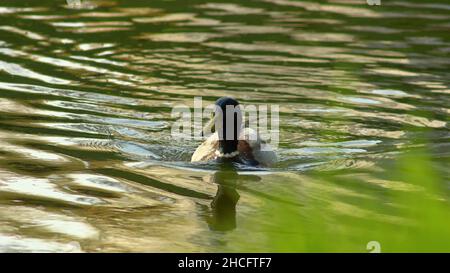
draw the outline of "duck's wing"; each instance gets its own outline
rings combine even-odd
[[[256,160],[260,165],[265,166],[271,166],[277,162],[277,157],[275,152],[272,147],[264,141],[254,129],[246,128],[242,130],[239,142],[238,149],[241,155],[250,160]]]
[[[199,162],[211,160],[215,158],[216,157],[215,152],[218,148],[219,144],[218,139],[218,135],[219,134],[215,133],[210,136],[200,145],[197,148],[193,154],[191,160],[191,162]]]

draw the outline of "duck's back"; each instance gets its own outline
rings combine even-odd
[[[216,132],[210,136],[200,145],[197,148],[193,154],[191,158],[191,162],[200,162],[212,160],[216,157],[215,153],[219,146],[218,137],[218,133]]]
[[[268,144],[263,141],[255,130],[248,128],[242,130],[239,138],[238,147],[239,155],[244,162],[256,162],[260,165],[265,166],[271,166],[278,160],[275,153]],[[215,159],[216,157],[216,152],[219,146],[219,140],[217,132],[207,138],[195,151],[191,158],[191,162],[203,162]]]
[[[257,132],[253,129],[249,128],[246,128],[242,130],[239,142],[238,149],[241,155],[242,155],[250,160],[254,160],[258,162],[261,166],[270,166],[277,162],[277,158],[276,154],[270,146],[263,140],[261,138]]]

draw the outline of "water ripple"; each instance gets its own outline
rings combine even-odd
[[[226,2],[197,1],[193,3],[158,1],[81,1],[81,5],[52,5],[4,0],[0,5],[0,186],[0,252],[165,251],[233,251],[233,233],[216,233],[219,228],[237,228],[237,233],[262,236],[256,228],[270,226],[270,221],[264,221],[245,231],[240,224],[258,213],[262,205],[274,202],[300,208],[311,201],[328,202],[323,193],[336,195],[330,206],[333,216],[402,223],[407,221],[392,214],[390,208],[376,214],[364,207],[365,201],[385,204],[388,191],[416,191],[421,190],[405,182],[379,177],[389,170],[383,162],[394,159],[404,151],[425,145],[425,139],[431,139],[430,148],[436,161],[445,162],[448,158],[449,73],[448,4],[395,1],[380,8],[358,1],[335,0],[315,2],[311,1],[267,0],[256,2]],[[272,168],[261,169],[235,165],[238,171],[230,176],[236,185],[229,190],[228,177],[221,177],[218,163],[192,164],[189,159],[199,141],[174,141],[171,137],[171,108],[176,105],[192,105],[194,96],[202,96],[205,104],[225,95],[234,96],[243,104],[277,104],[280,110],[280,144],[277,151],[280,162]],[[330,173],[339,181],[333,184],[316,177],[311,172]],[[223,224],[222,211],[235,215]],[[300,194],[290,203],[287,197],[296,191]],[[371,195],[365,187],[375,190]],[[266,247],[255,244],[260,251]]]

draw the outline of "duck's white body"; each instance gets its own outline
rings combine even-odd
[[[263,141],[255,130],[248,128],[244,128],[241,132],[239,139],[238,146],[239,157],[245,160],[255,161],[262,166],[272,166],[277,160],[275,152],[270,148],[268,144]],[[195,151],[191,158],[191,162],[204,162],[217,159],[220,155],[218,155],[219,141],[218,133],[216,132],[207,138]],[[263,146],[264,150],[261,149]]]

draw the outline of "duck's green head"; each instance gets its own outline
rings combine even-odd
[[[205,127],[204,131],[214,132],[212,131],[218,132],[219,142],[219,152],[225,154],[229,154],[237,151],[238,139],[241,131],[242,125],[242,116],[241,109],[239,105],[238,101],[233,98],[229,97],[221,97],[215,102],[215,106],[214,117]]]

